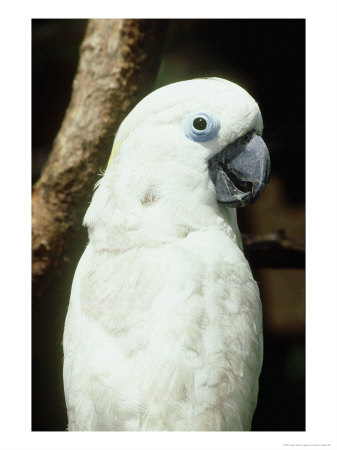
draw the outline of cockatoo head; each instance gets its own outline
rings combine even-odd
[[[241,207],[251,203],[259,196],[268,180],[270,171],[270,160],[267,148],[261,137],[263,125],[260,111],[256,102],[244,89],[229,81],[217,78],[205,78],[174,83],[154,91],[139,103],[124,121],[116,138],[116,146],[120,147],[127,139],[134,142],[130,163],[138,162],[138,157],[146,165],[150,166],[158,162],[165,169],[166,162],[180,161],[187,169],[196,163],[199,171],[207,163],[210,179],[214,185],[218,201],[230,207]]]
[[[200,220],[200,208],[204,207],[203,215],[207,216],[206,207],[216,209],[220,203],[231,208],[245,206],[253,202],[260,194],[269,178],[270,162],[267,148],[261,137],[263,125],[259,106],[246,91],[234,83],[218,78],[203,78],[174,83],[156,90],[142,100],[125,119],[119,128],[107,169],[88,211],[85,221],[90,225],[94,216],[102,212],[102,208],[111,207],[116,214],[124,208],[141,222],[165,222],[167,226],[169,220],[182,222],[190,217],[189,223]],[[107,205],[107,197],[113,199],[113,204]]]

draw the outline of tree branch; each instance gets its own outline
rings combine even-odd
[[[167,26],[167,20],[128,19],[124,20],[101,20],[89,20],[85,37],[81,46],[79,66],[73,85],[72,97],[60,130],[54,142],[52,151],[40,178],[34,187],[32,199],[32,257],[33,289],[35,294],[40,295],[62,263],[66,262],[66,253],[81,226],[81,221],[92,194],[92,188],[97,178],[98,169],[106,166],[115,133],[119,124],[136,103],[151,90],[159,67],[161,52]]]
[[[245,255],[253,268],[272,268],[279,269],[283,268],[294,269],[305,269],[305,248],[303,244],[294,242],[288,239],[284,230],[277,230],[263,237],[255,237],[247,235],[242,235]]]

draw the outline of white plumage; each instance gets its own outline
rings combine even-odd
[[[216,184],[210,177],[209,160],[238,139],[254,129],[259,136],[262,131],[262,118],[257,104],[241,87],[224,80],[211,78],[175,83],[155,91],[140,102],[123,122],[116,136],[112,160],[99,183],[84,219],[89,231],[89,242],[76,270],[64,332],[64,384],[70,430],[164,430],[171,431],[224,430],[249,430],[257,399],[259,377],[262,361],[262,324],[259,291],[242,251],[235,210],[217,202]],[[193,129],[194,117],[203,118],[214,127],[209,131]]]

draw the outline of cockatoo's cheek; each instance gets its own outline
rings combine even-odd
[[[263,190],[269,180],[270,172],[270,159],[268,149],[261,137],[253,130],[241,138],[226,147],[209,160],[208,166],[211,179],[215,186],[218,201],[229,207],[237,208],[249,205],[257,199]]]

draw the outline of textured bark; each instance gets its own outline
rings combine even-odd
[[[119,124],[136,103],[152,89],[159,66],[161,52],[167,26],[167,20],[126,19],[110,20],[90,20],[80,51],[79,67],[73,83],[72,97],[60,130],[54,142],[52,151],[40,178],[34,187],[32,199],[32,256],[33,290],[36,295],[41,295],[55,273],[67,259],[67,253],[80,229],[84,212],[90,199],[99,168],[105,168],[111,149],[113,139]]]
[[[277,230],[270,234],[263,237],[254,237],[246,235],[243,235],[244,252],[252,267],[257,268],[294,269],[305,269],[305,248],[303,244],[294,242],[288,239],[284,230]]]

